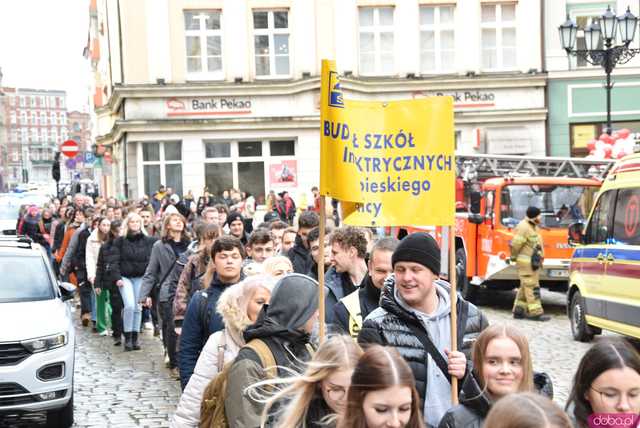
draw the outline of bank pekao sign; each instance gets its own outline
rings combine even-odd
[[[196,117],[209,116],[239,116],[252,114],[252,101],[248,98],[222,97],[209,97],[205,98],[171,98],[166,100],[166,117],[179,117],[192,116]]]
[[[471,108],[492,108],[496,107],[496,93],[492,91],[474,90],[462,90],[458,91],[440,91],[430,92],[418,91],[413,93],[413,98],[419,98],[431,96],[450,96],[453,98],[454,108],[458,109]]]

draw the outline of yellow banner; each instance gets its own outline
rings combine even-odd
[[[455,176],[453,102],[452,97],[432,97],[420,99],[384,102],[380,101],[356,101],[343,99],[340,81],[333,61],[323,60],[321,98],[321,166],[320,193],[341,200],[346,224],[370,226],[423,225],[453,225],[455,212]]]

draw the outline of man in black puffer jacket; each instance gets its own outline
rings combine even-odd
[[[483,314],[473,305],[458,297],[457,307],[458,335],[457,340],[460,351],[452,352],[450,332],[451,312],[448,283],[437,278],[440,272],[440,249],[431,235],[424,233],[414,233],[404,238],[392,255],[394,274],[387,279],[381,297],[381,306],[367,317],[358,338],[359,344],[375,343],[396,348],[410,366],[415,376],[416,386],[424,405],[424,414],[428,427],[435,427],[448,409],[452,406],[450,377],[455,376],[464,384],[466,377],[472,375],[469,364],[471,347],[476,337],[489,324]],[[434,356],[448,373],[444,374],[424,344],[427,335],[439,354]]]

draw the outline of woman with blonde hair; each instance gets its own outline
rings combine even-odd
[[[248,394],[259,395],[273,386],[280,390],[266,401],[262,416],[262,426],[275,426],[283,428],[315,428],[335,426],[336,418],[343,414],[346,406],[347,395],[355,366],[363,353],[359,345],[348,336],[337,335],[328,338],[320,345],[311,361],[307,365],[304,373],[290,377],[264,381],[256,384],[251,387]],[[284,408],[276,410],[278,403],[287,403]],[[274,419],[278,419],[274,425],[270,422]]]
[[[439,428],[481,428],[488,413],[494,403],[508,395],[520,392],[533,392],[537,391],[552,398],[553,390],[550,378],[546,374],[533,372],[530,350],[526,336],[515,328],[505,325],[492,325],[483,331],[478,337],[473,346],[472,359],[474,367],[474,376],[468,376],[462,388],[465,392],[460,404],[448,410],[440,421]]]
[[[213,380],[226,364],[234,359],[241,347],[245,345],[243,334],[244,330],[256,320],[263,305],[268,303],[275,279],[264,275],[250,277],[239,283],[230,287],[221,294],[216,307],[217,312],[221,315],[224,321],[225,328],[211,335],[207,341],[197,361],[194,371],[185,388],[170,426],[177,428],[198,427],[200,423],[200,414],[204,391],[208,384]]]
[[[125,351],[138,350],[138,332],[140,327],[142,312],[139,301],[142,279],[150,259],[155,239],[147,236],[143,226],[142,218],[137,213],[130,213],[126,218],[123,224],[123,235],[114,241],[113,246],[115,263],[108,268],[114,270],[113,277],[121,295],[124,307],[123,312],[123,327],[125,339]]]
[[[263,262],[263,268],[265,273],[270,275],[276,278],[279,278],[289,273],[293,273],[293,267],[291,262],[289,258],[285,256],[274,256],[269,258]]]
[[[492,428],[572,428],[572,425],[567,415],[554,403],[548,398],[536,393],[527,392],[513,394],[498,401],[492,408],[488,415],[484,426]]]
[[[422,407],[419,395],[415,386],[415,379],[411,369],[395,348],[374,345],[367,348],[365,352],[358,362],[351,378],[351,385],[348,392],[346,410],[344,415],[339,419],[338,428],[384,428],[389,427],[424,428],[425,424],[422,415]]]

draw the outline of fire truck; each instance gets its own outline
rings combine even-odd
[[[568,227],[573,223],[587,220],[593,202],[606,174],[613,165],[615,161],[572,158],[536,158],[516,156],[474,155],[456,155],[457,170],[455,235],[457,287],[466,299],[474,300],[481,289],[498,289],[507,290],[519,287],[516,265],[510,262],[510,245],[516,225],[523,219],[529,205],[541,208],[541,230],[545,256],[540,275],[541,285],[556,291],[567,291],[570,260],[573,250],[567,242]],[[442,228],[410,227],[406,231],[427,230],[434,234],[442,242],[443,232]]]

